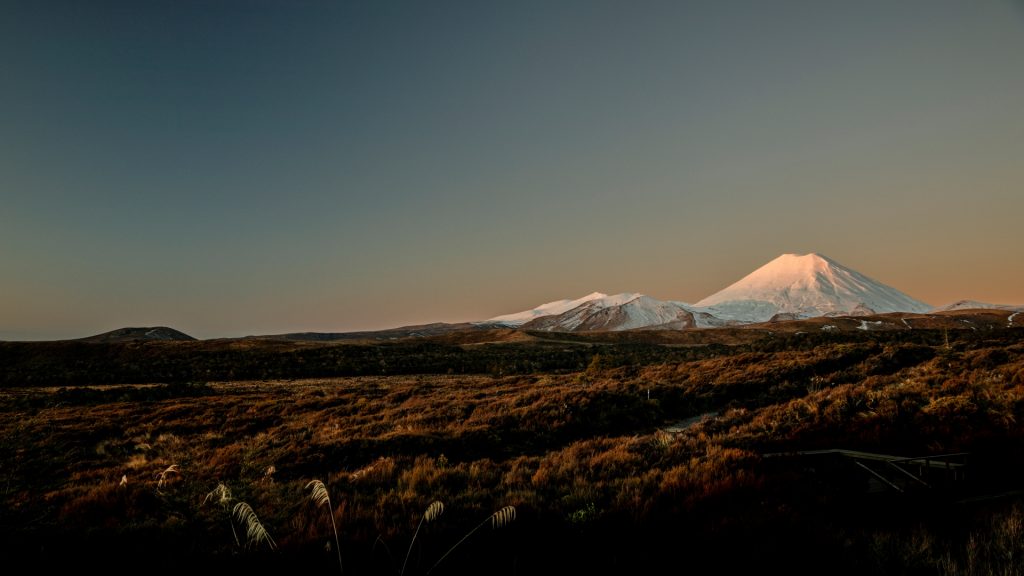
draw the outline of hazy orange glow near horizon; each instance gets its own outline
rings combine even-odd
[[[80,337],[124,326],[167,325],[202,338],[302,331],[342,331],[483,319],[589,293],[641,292],[657,298],[696,302],[783,253],[817,252],[935,306],[961,299],[1024,305],[1024,4],[1010,0],[885,2],[368,2],[43,2],[16,0],[0,6],[0,52],[10,55],[0,85],[0,341]]]

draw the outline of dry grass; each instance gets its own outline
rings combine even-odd
[[[169,482],[170,476],[175,476],[179,474],[179,468],[177,464],[172,464],[166,468],[166,469],[159,473],[156,491],[159,493],[167,482]]]
[[[213,502],[227,509],[233,499],[230,489],[225,484],[221,483],[206,495],[202,503],[204,505],[208,502]]]
[[[574,373],[513,376],[395,376],[211,384],[202,398],[186,395],[142,402],[105,388],[100,399],[52,390],[0,392],[0,530],[27,538],[60,535],[65,527],[90,528],[90,542],[117,546],[122,533],[179,535],[182,540],[166,539],[169,555],[189,535],[208,533],[225,512],[245,530],[242,547],[278,547],[288,555],[323,547],[322,511],[330,514],[339,567],[342,546],[336,526],[344,516],[345,568],[359,574],[377,542],[406,540],[417,515],[421,520],[408,544],[436,559],[446,548],[436,546],[475,534],[476,513],[499,509],[482,524],[498,527],[513,521],[530,529],[503,531],[502,544],[519,537],[538,546],[579,530],[628,537],[654,526],[680,538],[794,506],[772,486],[799,485],[793,476],[777,483],[759,453],[837,446],[900,454],[972,451],[992,444],[1012,455],[1024,455],[1024,345],[996,340],[934,348],[866,342],[736,354],[666,365],[592,369],[584,385]],[[196,538],[190,553],[198,558],[229,557],[236,547],[226,538]],[[240,499],[259,509],[279,540],[252,535]],[[682,420],[709,411],[713,416],[675,434],[660,431]],[[500,545],[476,535],[473,550]],[[443,508],[423,505],[437,501],[451,507],[436,525]],[[417,571],[408,551],[406,573]],[[305,486],[309,499],[295,497]]]
[[[236,521],[246,529],[246,548],[256,548],[260,543],[264,543],[272,550],[278,548],[276,544],[260,521],[250,505],[244,502],[240,502],[233,507],[233,516]]]
[[[323,482],[319,480],[314,480],[307,483],[306,489],[311,489],[310,500],[317,506],[326,508],[329,515],[334,536],[335,544],[340,572],[344,572],[340,547],[340,543],[334,517],[334,512],[327,489]]]
[[[402,567],[400,574],[404,575],[408,562],[410,556],[417,537],[423,525],[435,521],[444,511],[444,506],[442,502],[438,501],[433,501],[427,508],[422,516],[420,521],[410,541],[409,547],[405,558]]]
[[[223,511],[228,514],[228,521],[236,545],[241,546],[230,511],[230,505],[233,500],[233,496],[229,488],[223,483],[219,483],[213,490],[206,495],[202,503],[203,506],[208,502],[212,502],[220,506]]]
[[[516,514],[516,509],[512,506],[505,506],[492,514],[482,522],[475,527],[464,536],[443,555],[427,572],[427,575],[431,573],[463,543],[484,526],[490,523],[494,530],[507,526],[515,520]]]
[[[495,512],[491,517],[492,529],[498,529],[506,526],[512,523],[516,517],[516,511],[514,506],[506,506]]]

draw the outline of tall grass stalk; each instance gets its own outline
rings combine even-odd
[[[169,475],[175,474],[179,474],[179,470],[178,465],[172,464],[167,468],[159,474],[157,488],[157,492],[161,493],[162,488]]]
[[[246,502],[240,502],[233,507],[233,516],[240,524],[246,526],[247,543],[246,548],[257,546],[260,542],[266,542],[270,549],[276,549],[276,544],[259,520],[252,508]]]
[[[468,533],[443,555],[426,573],[428,575],[450,555],[461,544],[486,524],[491,523],[492,529],[496,530],[509,524],[515,520],[516,512],[514,506],[505,506],[488,517]]]
[[[310,496],[311,501],[316,505],[326,507],[331,520],[332,528],[334,535],[340,573],[344,573],[339,541],[333,510],[326,487],[320,480],[313,480],[306,485],[306,489],[312,489]]]
[[[410,542],[408,551],[402,566],[401,576],[403,576],[417,536],[424,523],[432,522],[442,514],[444,510],[444,506],[442,502],[438,501],[433,501],[427,508],[424,513]]]
[[[203,505],[210,501],[220,505],[223,510],[228,513],[228,519],[236,545],[241,546],[241,544],[229,510],[230,504],[233,499],[230,489],[223,483],[219,483],[217,487],[206,495],[202,504]]]
[[[374,557],[378,544],[381,545],[387,555],[392,571],[397,571],[395,565],[394,557],[390,549],[379,533],[371,549],[371,557]]]

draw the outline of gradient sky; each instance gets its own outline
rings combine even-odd
[[[1001,303],[1024,303],[1024,4],[1008,0],[607,2],[170,1],[5,1],[0,12],[0,340],[79,337],[123,326],[169,325],[198,337],[383,328],[425,322],[481,319],[591,292],[639,291],[658,298],[696,302],[784,252],[816,251],[934,305],[965,298]]]

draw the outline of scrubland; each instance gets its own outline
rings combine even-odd
[[[363,375],[296,378],[181,380],[128,384],[47,386],[43,374],[24,387],[8,379],[0,397],[0,537],[6,557],[31,561],[41,568],[70,569],[91,566],[171,573],[183,570],[380,574],[650,573],[666,563],[682,574],[696,571],[881,574],[1011,574],[1024,572],[1024,511],[1018,491],[1024,488],[1024,329],[889,336],[786,337],[755,344],[637,348],[635,343],[576,342],[550,362],[551,348],[525,345],[504,365],[493,349],[472,374],[446,369],[431,356],[429,373],[386,374],[402,357],[370,356]],[[875,493],[854,467],[799,456],[795,452],[834,448],[910,456],[969,453],[968,476],[957,485]],[[287,366],[277,355],[258,360]],[[239,364],[238,374],[252,374],[252,365]]]

